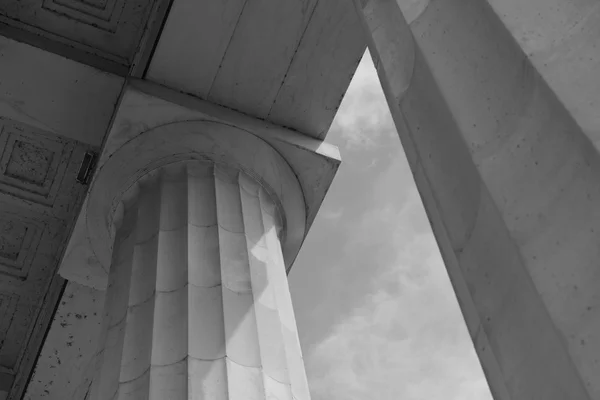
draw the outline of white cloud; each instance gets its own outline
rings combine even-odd
[[[364,149],[371,149],[381,145],[381,136],[394,129],[393,123],[390,117],[385,98],[382,94],[378,78],[373,65],[370,54],[366,51],[359,65],[333,123],[332,130],[340,131],[340,137],[344,142],[345,150]]]
[[[344,212],[344,208],[324,208],[319,211],[318,216],[319,218],[323,218],[327,220],[337,220],[341,218]]]

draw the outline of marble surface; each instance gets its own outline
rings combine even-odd
[[[305,234],[305,205],[301,189],[293,171],[281,156],[271,147],[263,141],[245,131],[220,123],[204,121],[188,121],[163,125],[150,130],[129,141],[111,156],[99,169],[88,198],[87,215],[87,227],[93,249],[103,267],[108,271],[112,244],[114,237],[110,230],[113,223],[113,212],[117,207],[123,193],[137,181],[142,175],[154,169],[179,160],[192,159],[208,159],[221,164],[235,166],[257,178],[273,194],[281,209],[284,220],[283,250],[289,266],[299,250]]]
[[[238,169],[203,161],[183,161],[168,165],[141,179],[126,201],[117,231],[109,278],[95,375],[90,392],[90,400],[119,399],[167,399],[174,400],[205,399],[240,400],[245,399],[310,400],[309,392],[288,285],[280,238],[283,227],[279,206],[261,183]]]
[[[247,149],[264,147],[265,151],[270,152],[277,158],[281,157],[281,167],[273,168],[267,161],[256,173],[264,175],[274,189],[279,190],[281,183],[274,184],[279,178],[275,174],[291,167],[291,176],[281,177],[284,186],[293,180],[298,180],[304,204],[304,223],[307,227],[293,236],[295,250],[285,249],[288,266],[292,263],[304,237],[314,218],[339,165],[339,153],[336,148],[323,142],[197,99],[182,95],[152,84],[136,81],[125,90],[103,151],[100,157],[97,175],[93,184],[98,180],[104,165],[115,156],[120,149],[129,146],[131,150],[141,155],[131,159],[139,163],[144,156],[150,163],[149,153],[140,152],[131,141],[143,134],[161,126],[187,121],[181,127],[194,125],[192,121],[205,121],[197,124],[211,125],[214,132],[224,132],[203,143],[191,144],[189,136],[187,151],[174,139],[178,134],[174,128],[165,128],[164,133],[153,133],[161,145],[152,147],[165,158],[170,150],[174,154],[189,152],[190,146],[208,146],[213,154],[214,145],[234,150],[235,155],[227,150],[218,157],[224,157],[227,152],[247,164],[249,169],[254,169],[265,160]],[[62,276],[99,289],[105,289],[107,280],[107,267],[106,255],[101,259],[90,249],[87,228],[89,204],[81,212],[60,270]],[[227,130],[246,137],[247,147],[241,146],[239,140],[224,147]],[[129,168],[131,163],[124,159],[122,168]],[[123,170],[115,171],[117,177]],[[268,149],[271,145],[274,152]]]

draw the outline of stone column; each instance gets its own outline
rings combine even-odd
[[[544,399],[600,399],[600,272],[599,266],[600,222],[600,121],[598,117],[600,66],[596,45],[600,39],[598,2],[471,0],[354,0],[370,42],[369,47],[404,148],[477,351],[494,397],[499,400]]]
[[[91,391],[90,400],[129,399],[172,400],[196,399],[225,400],[277,399],[282,400],[308,400],[309,394],[290,296],[280,240],[282,216],[276,201],[258,181],[239,170],[207,161],[182,161],[158,169],[142,177],[124,197],[117,223],[105,307],[104,324],[96,374]]]

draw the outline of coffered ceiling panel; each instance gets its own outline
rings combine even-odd
[[[21,390],[23,381],[27,379],[60,291],[61,283],[55,274],[63,247],[86,189],[76,179],[85,154],[91,148],[72,139],[64,138],[12,120],[0,118],[0,374],[4,376],[0,383],[0,390],[17,392]]]
[[[26,31],[31,32],[105,58],[123,65],[129,65],[134,55],[139,43],[154,0],[2,0],[0,4],[0,21]]]

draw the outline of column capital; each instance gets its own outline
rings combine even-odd
[[[116,210],[123,199],[123,195],[143,176],[166,165],[189,160],[206,161],[240,170],[257,181],[270,194],[278,208],[282,223],[282,248],[288,269],[298,252],[305,234],[306,222],[305,205],[301,187],[294,173],[282,156],[263,140],[244,130],[220,122],[198,120],[170,123],[149,130],[129,141],[111,155],[98,171],[89,195],[86,211],[86,226],[92,248],[102,268],[108,273],[115,230],[113,224]]]
[[[111,243],[110,227],[114,209],[124,191],[147,172],[167,164],[183,160],[206,160],[240,169],[263,185],[279,205],[285,224],[282,240],[286,266],[289,270],[329,188],[340,162],[338,149],[324,142],[191,96],[185,95],[148,82],[132,81],[125,88],[106,139],[89,193],[77,221],[59,270],[60,275],[66,279],[100,290],[106,289],[109,248],[105,243]]]

